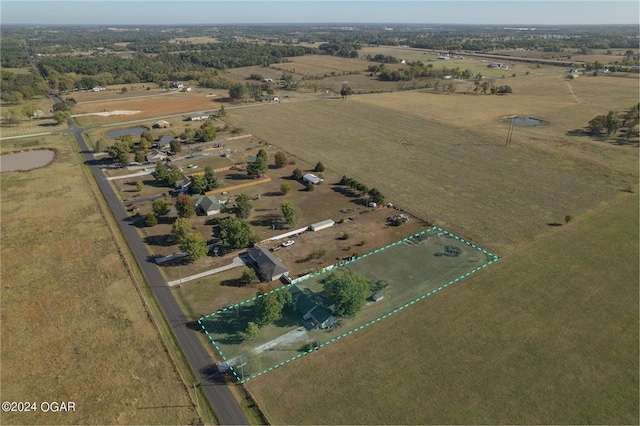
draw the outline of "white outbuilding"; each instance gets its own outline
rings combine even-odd
[[[313,224],[309,226],[310,231],[317,231],[328,228],[334,226],[335,222],[330,219],[328,219],[323,221]]]

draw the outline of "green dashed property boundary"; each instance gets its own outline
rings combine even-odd
[[[499,257],[439,227],[434,226],[415,234],[369,252],[359,257],[326,268],[321,271],[298,278],[286,285],[277,288],[265,294],[283,290],[308,279],[317,277],[334,269],[342,267],[402,243],[419,237],[429,232],[438,231],[459,241],[487,255],[490,259],[485,263],[417,298],[396,308],[390,312],[327,341],[315,347],[264,370],[243,379],[238,375],[233,366],[229,365],[225,356],[202,322],[204,320],[226,311],[237,308],[264,296],[260,295],[199,318],[198,322],[211,342],[215,347],[222,359],[229,367],[238,381],[244,383],[252,380],[326,346],[391,316],[432,295],[484,268],[498,261]]]

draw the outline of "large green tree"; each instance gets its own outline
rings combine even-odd
[[[291,304],[292,300],[291,293],[285,289],[278,291],[273,291],[272,287],[268,285],[261,285],[258,290],[257,296],[259,297],[255,300],[256,322],[260,324],[270,324],[275,322],[282,318],[282,312],[284,308]]]
[[[235,211],[236,217],[242,219],[246,219],[249,217],[252,207],[249,197],[245,194],[239,194],[236,199],[236,206]]]
[[[212,121],[205,121],[196,132],[194,136],[196,140],[203,142],[211,141],[211,140],[215,139],[216,135],[216,129]]]
[[[297,222],[297,215],[294,207],[292,203],[288,201],[286,201],[281,204],[281,211],[284,218],[287,223],[292,226],[295,226]]]
[[[220,222],[221,231],[220,232],[220,240],[227,246],[236,249],[249,247],[256,239],[252,233],[251,226],[246,220],[230,217],[228,217]]]
[[[128,141],[124,140],[118,140],[112,146],[107,147],[106,151],[116,163],[123,165],[127,165],[129,161],[129,157],[130,147]]]
[[[192,233],[191,224],[190,220],[187,218],[177,218],[172,227],[171,234],[176,242],[181,244],[184,239],[188,234]]]
[[[192,175],[191,178],[191,183],[188,188],[190,194],[203,194],[207,191],[207,187],[204,175]]]
[[[206,166],[205,169],[204,176],[206,187],[206,191],[209,191],[217,188],[221,186],[221,185],[220,181],[216,178],[213,168],[210,166]]]
[[[153,201],[152,205],[152,209],[154,214],[159,217],[163,217],[167,215],[170,211],[167,200],[165,198],[161,198]]]
[[[337,271],[332,273],[322,281],[325,295],[333,306],[334,312],[340,316],[354,316],[364,306],[366,299],[371,287],[369,282],[363,276],[352,271],[342,272],[344,271]]]
[[[256,157],[255,161],[249,163],[247,167],[247,173],[249,177],[254,178],[258,178],[263,176],[268,170],[268,165],[267,154],[264,149],[260,149]]]
[[[284,152],[280,151],[277,151],[274,158],[275,166],[277,169],[282,168],[286,166],[287,162],[287,158]]]
[[[202,257],[206,256],[207,252],[207,246],[206,241],[203,236],[195,232],[191,231],[182,237],[179,248],[187,254],[190,261],[194,261]]]

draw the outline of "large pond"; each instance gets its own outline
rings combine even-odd
[[[52,162],[55,156],[55,151],[51,150],[32,150],[30,151],[26,151],[0,155],[0,172],[25,171],[46,166],[51,162]]]
[[[146,131],[150,130],[149,129],[145,127],[132,127],[134,128],[120,129],[111,131],[106,133],[106,136],[110,138],[116,138],[129,135],[139,135]]]
[[[516,117],[511,119],[513,124],[513,125],[520,126],[535,126],[540,125],[544,122],[542,120],[531,117]]]

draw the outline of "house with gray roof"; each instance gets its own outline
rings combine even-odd
[[[247,252],[251,260],[254,264],[260,277],[266,281],[272,281],[280,279],[283,276],[288,275],[289,271],[288,268],[267,249],[258,247],[251,247]]]
[[[314,327],[324,329],[329,328],[337,322],[338,318],[328,309],[313,300],[313,297],[319,295],[313,295],[310,291],[301,289],[297,286],[294,285],[290,291],[292,294],[293,303],[296,310],[302,315],[303,320],[311,322]]]
[[[174,137],[175,136],[167,135],[161,138],[158,142],[158,149],[162,151],[170,151],[170,145],[172,141]]]
[[[217,198],[211,194],[207,196],[201,196],[194,200],[195,209],[197,213],[202,215],[209,216],[221,213],[223,206],[227,201],[227,198]]]

